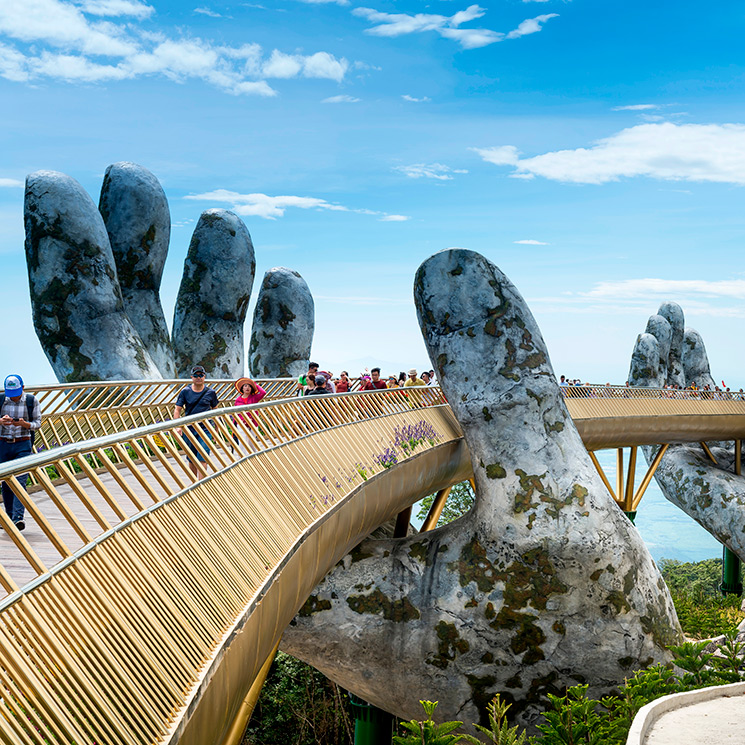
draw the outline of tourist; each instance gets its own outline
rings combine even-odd
[[[416,368],[413,368],[408,371],[408,379],[404,382],[404,387],[421,386],[425,385],[424,381],[418,377]]]
[[[327,381],[324,375],[318,374],[314,379],[315,384],[314,388],[310,390],[305,394],[306,396],[315,395],[322,395],[329,394],[329,390],[327,388]]]
[[[391,375],[388,379],[386,384],[389,389],[393,388],[397,388],[399,387],[399,383],[395,375]]]
[[[309,362],[308,368],[308,372],[298,378],[298,382],[296,387],[296,391],[301,397],[307,391],[313,387],[313,382],[318,371],[319,366],[318,363],[313,362]]]
[[[6,463],[32,454],[33,437],[41,425],[41,414],[38,400],[32,394],[24,393],[24,383],[19,375],[10,375],[5,379],[4,393],[0,395],[0,463]],[[14,493],[5,480],[2,484],[2,490],[5,512],[20,532],[25,529],[25,508],[22,502]],[[15,475],[19,483],[25,489],[29,474]]]
[[[211,410],[219,406],[216,392],[206,385],[206,375],[204,367],[196,364],[191,371],[192,383],[180,391],[174,409],[173,418],[177,419]],[[206,443],[194,425],[189,425],[189,430],[195,437],[200,446],[209,454],[210,450]],[[207,474],[187,455],[190,470],[198,478],[202,478]],[[185,440],[187,445],[198,461],[203,463],[205,458],[187,436]],[[209,439],[209,434],[203,422],[201,428]],[[183,430],[179,427],[175,430],[177,435],[181,435]]]
[[[326,380],[326,388],[329,393],[333,394],[337,393],[335,385],[332,380],[332,373],[327,371],[321,371],[317,374],[323,375]]]
[[[370,372],[370,378],[366,379],[360,390],[365,391],[370,390],[383,389],[387,388],[386,382],[380,378],[380,367],[373,367]]]
[[[337,393],[344,393],[349,392],[350,388],[350,382],[347,371],[342,371],[338,380],[335,385]]]
[[[265,397],[267,393],[261,386],[252,379],[243,377],[236,381],[235,386],[239,394],[234,403],[235,406],[242,406],[257,403]],[[248,418],[252,421],[254,425],[258,426],[258,423],[253,415],[247,411]],[[246,419],[242,414],[238,414],[243,423],[247,423]]]

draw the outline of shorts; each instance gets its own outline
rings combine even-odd
[[[196,427],[190,424],[188,428],[195,437],[200,446],[205,450],[208,455],[211,451],[205,440],[197,431]],[[193,443],[188,438],[184,438],[188,447],[200,462],[204,462],[205,458]],[[205,434],[208,439],[213,439],[202,425]],[[186,460],[190,460],[188,456]]]

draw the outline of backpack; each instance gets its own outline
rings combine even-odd
[[[25,394],[26,398],[26,404],[28,415],[27,421],[33,421],[33,412],[36,401],[35,397],[31,394]],[[31,446],[33,447],[35,439],[36,430],[29,430]],[[0,395],[0,410],[1,410],[6,398],[6,394],[2,393]]]

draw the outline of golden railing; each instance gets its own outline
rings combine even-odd
[[[113,433],[170,420],[178,393],[190,380],[117,381],[27,386],[25,390],[38,398],[42,414],[42,425],[34,446],[36,452]],[[267,392],[266,401],[294,397],[297,392],[297,378],[278,378],[256,380]],[[220,407],[232,406],[237,394],[233,380],[208,380],[208,385],[216,391]],[[350,389],[355,392],[360,386],[360,379],[350,379]]]
[[[26,505],[28,528],[21,534],[0,510],[3,528],[0,582],[9,594],[0,603],[0,735],[5,743],[137,744],[222,742],[255,676],[287,624],[325,572],[372,529],[427,493],[468,477],[471,465],[456,421],[438,391],[418,389],[273,402],[197,415],[169,422],[63,447],[0,467],[0,475]],[[25,471],[32,473],[43,491],[29,498],[16,478]],[[202,457],[205,478],[197,479],[185,459],[190,444]]]
[[[42,414],[42,425],[35,444],[36,452],[113,433],[170,420],[177,394],[190,381],[180,380],[158,380],[154,381],[121,381],[29,386],[26,390],[39,398]],[[644,388],[624,386],[569,386],[561,388],[571,413],[575,415],[576,408],[583,418],[585,410],[577,401],[597,402],[618,401],[687,401],[745,402],[745,393]],[[266,401],[294,397],[297,391],[297,381],[293,378],[257,380],[267,392]],[[233,380],[209,380],[208,384],[216,391],[221,406],[230,406],[237,396]],[[360,379],[350,379],[352,392],[359,389]],[[593,442],[587,445],[591,450],[597,445]]]

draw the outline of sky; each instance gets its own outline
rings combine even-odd
[[[378,363],[385,373],[429,365],[411,298],[413,277],[422,260],[453,245],[479,251],[499,266],[524,294],[544,335],[556,373],[600,383],[625,381],[634,341],[662,300],[676,300],[705,341],[716,381],[745,388],[741,331],[745,314],[745,212],[743,202],[745,179],[745,5],[730,0],[714,3],[628,0],[618,7],[592,0],[483,0],[484,6],[451,0],[259,0],[255,2],[162,0],[0,0],[0,232],[6,348],[2,366],[33,384],[55,381],[33,329],[23,242],[23,186],[26,175],[40,168],[61,171],[79,180],[97,203],[104,171],[111,162],[134,161],[155,173],[167,193],[174,225],[161,293],[169,324],[190,237],[201,211],[216,206],[234,210],[246,223],[256,250],[257,273],[245,338],[262,275],[273,266],[288,266],[303,274],[316,300],[316,330],[311,356],[328,370],[354,373]]]

